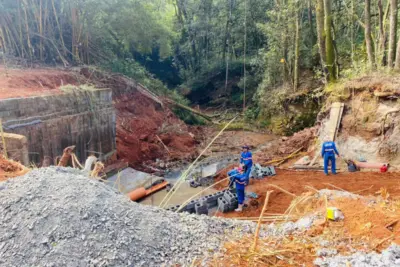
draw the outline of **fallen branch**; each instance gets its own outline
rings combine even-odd
[[[200,112],[200,111],[195,110],[187,106],[176,102],[170,99],[167,99],[167,103],[168,103],[177,107],[188,111],[205,119],[211,122],[213,122],[211,117],[205,114]]]
[[[295,198],[298,196],[294,194],[289,192],[289,191],[286,190],[278,186],[273,184],[269,184],[269,186],[273,187],[291,196]]]

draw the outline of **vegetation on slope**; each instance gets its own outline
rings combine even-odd
[[[309,110],[319,109],[315,96],[323,86],[344,77],[349,77],[372,70],[400,69],[400,44],[397,32],[397,0],[380,0],[373,2],[369,0],[336,1],[328,0],[282,0],[276,1],[254,0],[150,0],[146,1],[136,0],[3,0],[0,4],[0,50],[6,54],[24,58],[30,64],[39,61],[51,64],[95,64],[134,78],[157,93],[172,95],[175,101],[189,104],[181,95],[185,96],[194,104],[227,108],[249,108],[245,117],[257,121],[260,126],[268,126],[277,131],[276,121],[290,128],[301,128],[309,124],[316,115]],[[293,103],[297,106],[302,103],[306,115],[298,115],[299,107],[293,110]],[[302,100],[297,97],[298,93],[306,97]],[[290,133],[283,128],[283,133]]]

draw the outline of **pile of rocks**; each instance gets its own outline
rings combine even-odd
[[[194,258],[202,259],[218,251],[228,234],[234,232],[241,235],[254,231],[254,225],[250,223],[172,212],[131,202],[127,198],[101,182],[87,178],[79,171],[73,169],[52,167],[32,171],[24,176],[2,183],[0,193],[0,265],[9,266],[158,266],[162,263],[168,266],[173,264],[190,265]]]

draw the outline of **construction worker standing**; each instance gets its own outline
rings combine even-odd
[[[250,173],[253,163],[252,158],[252,153],[248,150],[250,150],[249,146],[245,145],[242,148],[241,159],[240,157],[240,162],[243,167],[245,173],[248,172]]]
[[[330,161],[331,163],[331,170],[332,174],[336,175],[336,164],[335,153],[339,158],[340,156],[337,150],[335,143],[328,138],[325,138],[325,140],[322,146],[322,149],[321,154],[324,160],[324,171],[325,175],[328,175],[328,167]]]

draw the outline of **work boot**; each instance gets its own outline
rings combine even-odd
[[[234,210],[237,212],[242,212],[243,206],[243,204],[239,204],[237,209]]]

